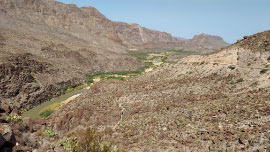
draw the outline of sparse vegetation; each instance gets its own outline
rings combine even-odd
[[[260,72],[260,74],[263,74],[267,72],[269,70],[267,69],[262,69]]]
[[[41,118],[46,118],[51,115],[54,111],[50,109],[46,109],[48,110],[42,111],[40,112],[39,115]]]
[[[56,145],[56,147],[60,147],[60,146],[64,148],[67,152],[77,152],[77,149],[76,149],[78,145],[77,138],[75,137],[64,137],[64,138],[58,141]]]
[[[230,70],[234,70],[235,68],[236,67],[231,65],[228,67]]]
[[[58,133],[54,131],[51,129],[47,129],[43,131],[43,133],[45,136],[52,137],[58,136]]]
[[[168,52],[172,52],[176,54],[174,55],[186,55],[193,54],[196,52],[189,51],[185,51],[181,49],[177,50],[168,50]]]
[[[202,65],[206,63],[204,61],[199,64]]]
[[[22,117],[17,114],[12,113],[10,114],[6,117],[6,121],[13,124],[17,123],[21,121],[22,121]]]
[[[73,84],[72,83],[71,88],[75,88],[83,84]]]
[[[250,85],[252,87],[256,87],[258,85],[258,81],[255,82]]]
[[[244,81],[243,78],[240,78],[236,80],[236,83],[240,83]]]
[[[79,137],[78,138],[78,142],[77,151],[80,152],[117,152],[118,150],[117,146],[114,145],[109,142],[106,142],[102,140],[102,134],[97,132],[96,130],[89,128],[87,130],[78,132]]]
[[[128,55],[131,56],[135,57],[141,60],[147,60],[147,56],[149,56],[149,54],[154,53],[156,52],[140,52],[134,51],[130,51],[129,50]]]
[[[102,134],[97,132],[96,130],[89,128],[86,130],[82,130],[77,132],[77,137],[73,136],[69,137],[64,137],[63,139],[59,140],[56,146],[58,147],[62,146],[66,151],[71,152],[119,152],[118,147],[109,142],[103,141],[102,138]]]

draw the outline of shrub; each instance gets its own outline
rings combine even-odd
[[[236,83],[240,83],[244,81],[243,78],[241,78],[237,80]]]
[[[108,142],[102,141],[102,134],[101,134],[97,132],[93,129],[89,128],[87,130],[79,132],[78,137],[78,144],[77,151],[80,152],[117,152],[118,150],[117,146],[115,146],[112,144]]]
[[[232,70],[236,69],[235,68],[235,66],[230,65],[228,68]]]
[[[59,136],[57,135],[59,134],[54,131],[50,129],[47,129],[42,132],[47,136],[52,137]]]
[[[110,76],[108,76],[107,79],[111,79],[124,80],[124,78],[122,77]]]
[[[204,61],[199,64],[202,65],[206,63]]]
[[[46,110],[39,113],[39,115],[40,117],[45,118],[51,115],[54,111],[50,109],[48,110]]]
[[[266,59],[269,61],[270,61],[270,56]]]
[[[267,69],[262,69],[260,72],[260,74],[263,74],[267,72],[269,70]]]
[[[69,137],[64,137],[63,139],[59,140],[57,144],[56,145],[57,147],[62,146],[66,151],[71,152],[119,152],[118,147],[109,142],[103,141],[102,138],[102,134],[97,132],[96,130],[89,128],[86,130],[82,130],[77,132],[76,138],[75,136]]]
[[[255,82],[250,85],[252,87],[256,87],[258,85],[258,81]]]
[[[22,116],[17,115],[19,114],[14,114],[12,113],[6,117],[6,121],[10,123],[14,124],[18,122],[22,121]]]
[[[64,138],[58,141],[56,145],[56,147],[58,147],[62,146],[66,151],[71,152],[77,152],[77,150],[76,150],[78,146],[78,142],[76,137],[64,137]]]
[[[252,64],[250,63],[249,62],[247,66],[250,66]]]
[[[76,88],[81,85],[79,84],[73,84],[72,83],[71,88]]]

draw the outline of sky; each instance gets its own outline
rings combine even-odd
[[[253,34],[267,30],[270,30],[270,0],[56,0],[68,4],[75,4],[79,7],[86,6],[92,6],[96,8],[110,20],[131,23],[136,23],[148,28],[164,32],[168,32],[177,37],[189,38],[202,33],[221,36],[227,43],[233,43],[247,35]]]

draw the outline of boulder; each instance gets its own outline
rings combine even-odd
[[[27,117],[23,119],[23,124],[22,124],[24,128],[24,131],[28,131],[33,132],[33,123],[30,117]]]
[[[11,109],[9,105],[3,105],[1,109],[0,107],[1,110],[0,111],[3,111],[0,113],[10,113],[11,111]]]
[[[4,113],[0,113],[0,123],[7,123],[6,119],[7,115]]]
[[[16,141],[13,131],[9,125],[5,124],[0,124],[0,151],[5,151],[12,150],[12,148],[16,145]]]

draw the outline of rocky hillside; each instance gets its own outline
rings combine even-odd
[[[103,133],[103,139],[115,143],[121,148],[131,151],[216,151],[220,150],[225,151],[268,151],[270,148],[269,136],[270,130],[269,113],[270,105],[269,89],[270,83],[269,78],[270,62],[269,41],[270,31],[268,31],[247,37],[235,44],[216,53],[204,55],[192,55],[171,63],[167,63],[162,67],[158,68],[153,71],[124,82],[115,80],[103,81],[92,86],[88,92],[53,114],[49,119],[50,127],[59,132],[64,136],[69,132],[76,132],[77,128],[92,127]]]

